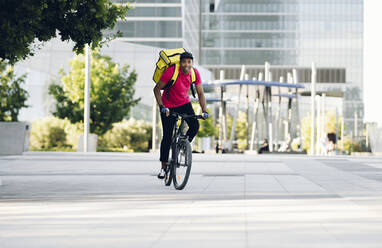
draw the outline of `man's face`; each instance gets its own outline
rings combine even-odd
[[[185,58],[180,61],[180,66],[183,73],[187,75],[188,74],[190,73],[193,63],[193,60],[189,58]]]

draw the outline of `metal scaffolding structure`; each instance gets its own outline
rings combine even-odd
[[[235,129],[238,115],[241,104],[242,95],[245,94],[245,108],[247,115],[247,136],[249,136],[248,128],[249,102],[253,101],[253,117],[251,135],[248,148],[251,150],[255,150],[255,136],[258,143],[259,140],[259,116],[260,110],[262,110],[264,123],[261,124],[266,127],[264,136],[268,138],[270,151],[277,147],[280,135],[281,123],[281,106],[284,98],[286,99],[288,112],[287,117],[287,133],[291,136],[292,119],[294,114],[297,120],[299,120],[298,99],[298,90],[305,87],[297,82],[296,73],[288,74],[288,80],[286,83],[281,77],[279,82],[271,80],[270,65],[266,62],[265,69],[265,81],[262,80],[263,76],[261,72],[258,76],[259,80],[254,79],[249,81],[245,73],[245,66],[242,65],[241,80],[235,81],[225,81],[223,72],[222,71],[220,80],[207,84],[202,85],[206,88],[212,87],[216,88],[220,88],[220,96],[219,121],[220,126],[219,133],[219,144],[229,150],[227,151],[232,151],[235,134]],[[224,97],[228,87],[234,87],[238,87],[238,91],[230,137],[227,140],[227,99]],[[277,110],[274,119],[272,103],[276,97],[278,101]],[[296,107],[296,111],[292,112],[292,104],[294,100]],[[243,86],[246,86],[246,92],[242,93]],[[287,140],[290,146],[291,139]],[[277,88],[277,93],[273,93]],[[301,137],[301,130],[299,134]]]

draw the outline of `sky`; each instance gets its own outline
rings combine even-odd
[[[365,122],[378,122],[379,126],[382,126],[382,14],[382,0],[364,0],[364,86]]]

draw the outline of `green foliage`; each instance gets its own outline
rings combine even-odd
[[[79,134],[78,128],[67,120],[64,120],[53,117],[45,117],[47,118],[37,120],[32,123],[32,126],[30,138],[30,150],[41,150],[46,151],[51,150],[70,151],[74,151],[77,147],[78,138]]]
[[[47,142],[48,140],[47,147],[53,147],[55,146],[60,147],[65,145],[66,143],[66,134],[64,129],[57,127],[51,127],[49,130],[48,137]]]
[[[309,113],[309,115],[302,119],[301,130],[303,139],[302,140],[302,146],[303,150],[310,152],[311,133],[311,116]]]
[[[354,152],[368,152],[368,150],[366,146],[366,141],[364,140],[355,140],[349,137],[344,139],[344,149],[343,149],[346,153],[350,155],[351,154]]]
[[[112,124],[120,121],[129,114],[130,108],[136,105],[140,99],[133,99],[135,90],[134,85],[138,75],[133,71],[129,72],[129,67],[125,66],[121,67],[112,61],[110,57],[100,55],[97,51],[93,51],[91,61],[91,72],[90,117],[90,132],[95,133],[100,136],[112,128]],[[62,69],[60,72],[62,85],[54,82],[49,86],[49,94],[53,96],[57,101],[56,110],[53,115],[62,119],[67,118],[72,123],[78,123],[83,122],[84,104],[84,93],[85,63],[83,55],[79,55],[70,61],[70,73],[65,73]]]
[[[101,147],[97,147],[97,152],[134,152],[134,150],[127,148],[128,147],[122,148],[115,148]]]
[[[218,119],[215,126],[214,132],[214,136],[217,140],[219,137],[219,133],[220,125],[219,120],[220,122],[219,117]]]
[[[235,129],[235,133],[237,138],[238,144],[238,149],[241,150],[245,150],[247,147],[247,136],[246,132],[247,128],[246,126],[247,120],[247,114],[243,112],[240,111],[238,115],[238,117]]]
[[[78,123],[73,125],[68,119],[61,119],[54,117],[45,117],[47,118],[37,120],[32,123],[32,126],[30,138],[30,149],[36,151],[76,151],[77,149],[79,136],[83,133],[82,127],[84,127]],[[104,152],[147,152],[152,138],[152,130],[151,123],[140,120],[131,119],[114,124],[112,129],[107,132],[102,136],[98,136],[98,144],[97,151]]]
[[[199,131],[198,132],[197,137],[210,137],[214,136],[215,132],[215,127],[213,124],[213,116],[212,118],[211,114],[209,118],[205,120],[201,120],[199,121],[200,125]],[[209,108],[208,110],[207,108],[207,112],[210,113],[211,113]]]
[[[100,150],[107,151],[123,151],[146,152],[149,150],[149,142],[152,138],[152,128],[150,123],[142,120],[136,120],[131,117],[128,121],[124,120],[121,122],[114,124],[112,129],[107,132],[100,138],[98,143]]]
[[[327,112],[326,115],[326,132],[329,133],[336,133],[336,121],[335,112]],[[341,138],[341,121],[342,117],[339,117],[338,120],[339,124],[338,122],[339,131],[338,129],[338,134]]]
[[[237,139],[238,143],[238,149],[241,150],[245,150],[247,147],[247,139],[246,130],[247,116],[245,112],[240,111],[238,115],[238,117],[235,129],[235,139]],[[229,139],[231,134],[231,131],[233,123],[233,117],[229,114],[227,114],[227,139]],[[219,138],[219,132],[220,124],[217,124],[215,130],[215,137]],[[251,123],[249,126],[249,130],[251,130]]]
[[[357,147],[357,143],[351,139],[349,138],[345,138],[344,141],[344,151],[348,152],[347,153],[347,154],[351,154],[351,153],[356,150],[354,149]]]
[[[230,135],[233,122],[233,117],[229,114],[227,112],[227,139],[229,139]],[[216,126],[215,131],[215,137],[219,137],[219,132],[220,124],[219,122]]]
[[[217,123],[218,124],[216,124],[214,136],[218,138],[219,136],[220,123],[219,123],[221,119],[219,117]],[[228,131],[228,129],[230,129],[228,126],[228,125],[232,125],[232,117],[229,115],[228,114],[227,126],[227,132],[231,132],[230,131],[230,130]],[[223,131],[222,132],[223,134]]]
[[[7,0],[0,1],[0,59],[5,59],[13,63],[23,59],[33,54],[33,50],[38,46],[34,41],[44,42],[59,35],[62,41],[67,41],[72,40],[75,44],[73,50],[76,52],[82,52],[85,44],[92,44],[93,48],[97,47],[103,43],[103,35],[102,30],[113,28],[118,18],[125,18],[129,8],[125,6],[113,4],[110,0],[59,0],[55,1],[49,0],[25,0],[21,1]]]
[[[28,97],[28,92],[20,87],[25,81],[26,73],[20,77],[16,77],[13,67],[8,65],[3,61],[0,60],[0,121],[17,121],[19,112],[21,108],[28,107],[25,103]]]

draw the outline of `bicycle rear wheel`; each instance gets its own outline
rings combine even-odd
[[[174,187],[178,190],[182,190],[186,185],[188,181],[190,174],[192,162],[192,155],[191,146],[188,140],[182,140],[177,144],[176,151],[177,158],[175,162],[174,164],[173,162],[173,179]]]

